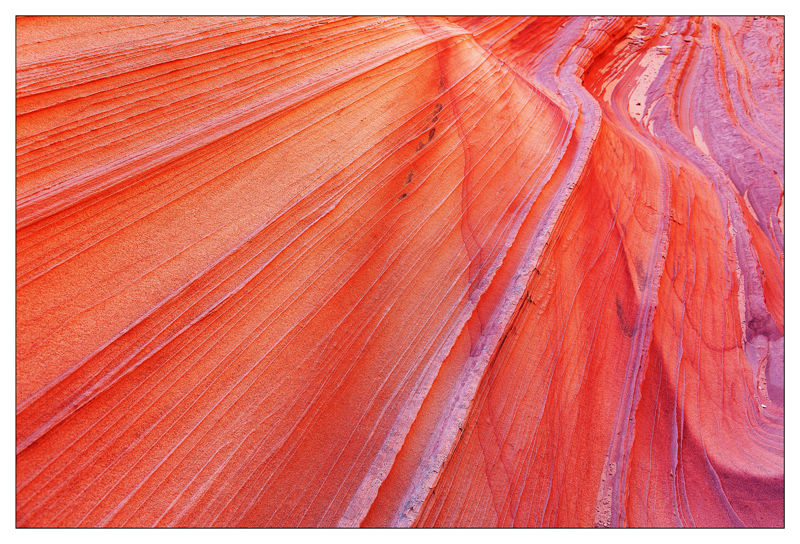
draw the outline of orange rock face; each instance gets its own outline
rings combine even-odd
[[[772,18],[19,18],[17,22],[17,526],[614,526],[782,526],[784,522],[784,433],[783,20]]]

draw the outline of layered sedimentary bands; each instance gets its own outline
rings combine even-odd
[[[17,20],[17,307],[16,518],[18,526],[782,526],[784,522],[784,255],[783,20],[774,18],[21,18]]]

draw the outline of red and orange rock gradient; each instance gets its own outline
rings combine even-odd
[[[17,447],[17,526],[782,526],[784,522],[784,256],[783,19],[770,18],[19,18],[17,22]]]

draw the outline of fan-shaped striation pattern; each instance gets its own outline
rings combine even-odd
[[[783,524],[783,20],[765,18],[97,18],[18,18],[17,23],[17,526],[774,526]]]

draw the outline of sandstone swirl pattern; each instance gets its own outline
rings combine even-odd
[[[17,526],[782,526],[784,522],[784,253],[783,20],[771,18],[21,18],[17,20],[17,336]]]

